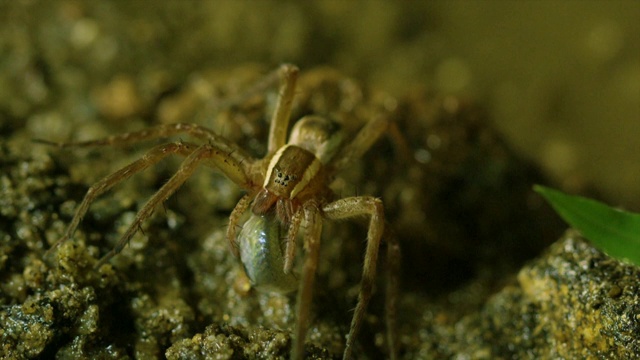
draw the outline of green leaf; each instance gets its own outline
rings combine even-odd
[[[584,237],[591,241],[594,245],[611,256],[621,260],[626,259],[635,264],[640,266],[640,215],[612,208],[600,202],[582,197],[569,195],[559,191],[539,185],[535,185],[534,190],[543,196],[563,219],[574,228],[580,231]]]

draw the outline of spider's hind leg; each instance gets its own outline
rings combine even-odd
[[[388,114],[379,114],[364,125],[356,135],[351,142],[346,144],[333,158],[328,165],[329,171],[332,173],[336,173],[363,156],[380,137],[388,130],[390,122]]]

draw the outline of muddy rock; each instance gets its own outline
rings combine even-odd
[[[595,248],[575,231],[570,230],[539,257],[531,261],[520,270],[515,281],[488,299],[478,312],[466,316],[459,321],[439,329],[440,333],[446,333],[450,342],[446,354],[475,359],[493,359],[497,358],[630,359],[640,356],[639,336],[640,330],[640,288],[638,280],[640,273],[638,267],[616,261]],[[443,353],[423,345],[419,354],[425,358],[442,356]]]

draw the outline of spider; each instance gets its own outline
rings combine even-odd
[[[370,196],[357,196],[338,199],[329,186],[334,175],[363,155],[389,127],[389,117],[382,114],[368,121],[353,138],[347,140],[335,123],[320,116],[305,116],[295,123],[287,140],[291,112],[299,69],[286,63],[277,70],[281,82],[277,102],[270,124],[267,153],[262,159],[255,159],[238,145],[200,125],[185,123],[162,125],[143,130],[90,141],[70,143],[55,143],[41,140],[37,141],[62,147],[129,144],[156,138],[164,138],[183,133],[206,142],[202,145],[182,141],[166,143],[153,147],[140,158],[91,186],[76,211],[63,237],[49,249],[47,254],[72,236],[94,200],[115,185],[175,153],[185,157],[178,170],[145,204],[115,246],[97,262],[96,269],[121,251],[156,207],[169,198],[194,172],[201,165],[208,165],[219,170],[228,178],[246,191],[230,214],[226,236],[233,254],[241,259],[248,276],[255,287],[285,293],[298,287],[295,329],[292,338],[291,359],[301,359],[304,354],[304,341],[308,328],[314,280],[318,262],[323,219],[337,220],[364,216],[369,218],[365,256],[358,300],[347,336],[343,359],[352,358],[353,347],[372,293],[380,244],[383,238],[388,242],[387,255],[389,273],[386,291],[386,305],[387,337],[391,358],[396,358],[395,313],[397,293],[397,269],[400,259],[400,251],[397,241],[386,224],[381,199]],[[304,222],[303,246],[306,254],[299,277],[292,272],[296,251],[297,236]],[[251,214],[239,234],[235,234],[243,214],[249,210]],[[284,246],[279,242],[284,237]]]

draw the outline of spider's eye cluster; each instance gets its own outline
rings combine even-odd
[[[276,176],[274,180],[275,183],[280,185],[284,187],[288,186],[289,181],[295,181],[297,177],[293,175],[286,174],[281,171],[277,169],[275,169],[276,173]]]

